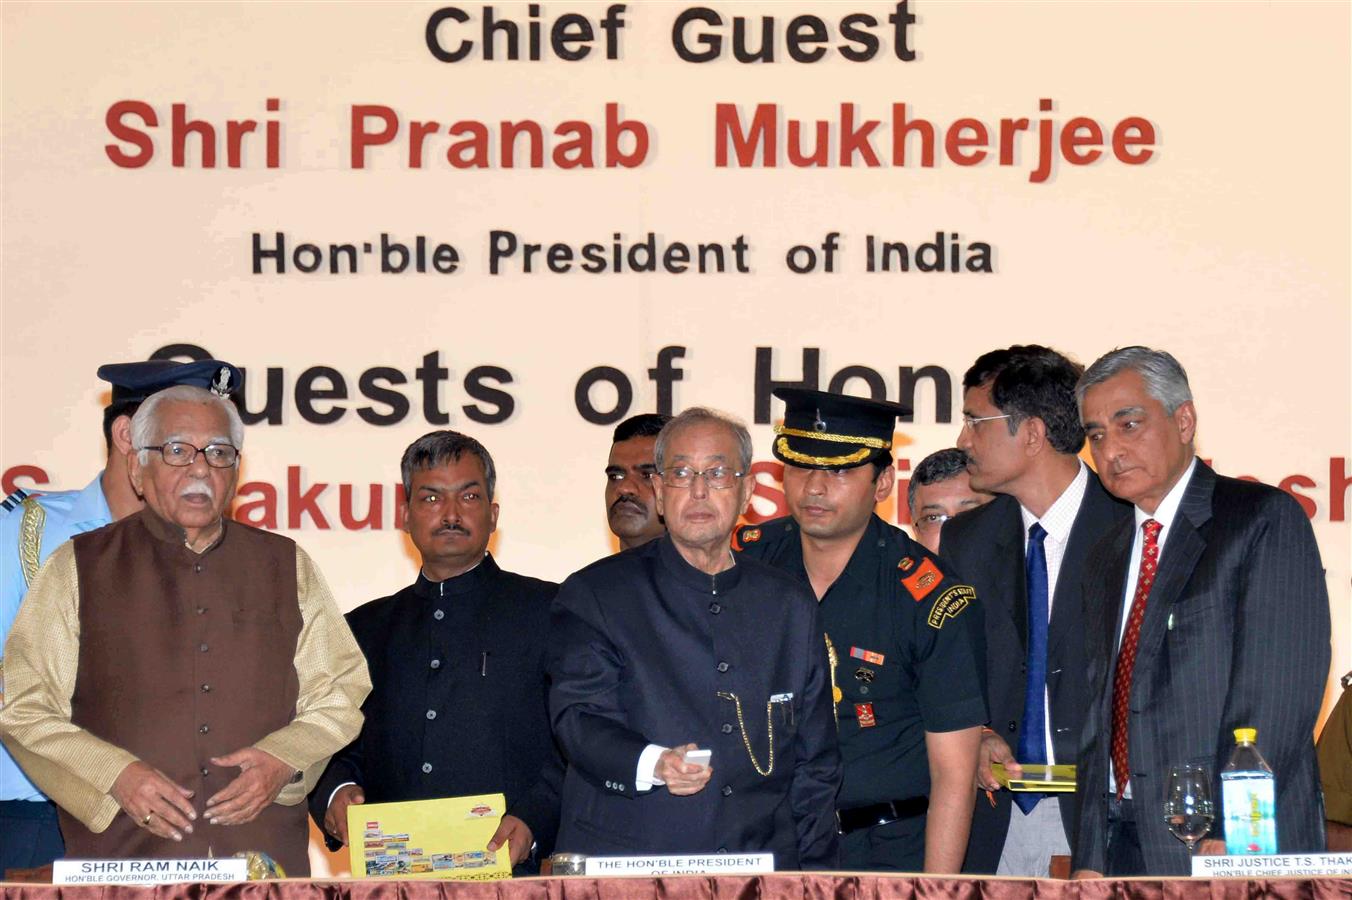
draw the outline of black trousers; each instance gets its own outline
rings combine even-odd
[[[926,814],[922,813],[883,824],[851,832],[841,839],[841,869],[848,871],[877,871],[922,872],[924,861]]]

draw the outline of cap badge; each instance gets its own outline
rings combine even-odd
[[[225,398],[230,393],[231,387],[230,383],[231,379],[230,368],[222,366],[218,372],[216,377],[213,381],[211,388],[212,393]]]
[[[819,408],[816,411],[816,416],[813,425],[814,430],[818,432],[825,432],[827,429],[827,423],[822,419]]]

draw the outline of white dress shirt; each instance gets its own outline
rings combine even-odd
[[[1073,526],[1086,492],[1089,474],[1087,466],[1081,461],[1075,477],[1040,519],[1020,504],[1020,510],[1024,531],[1024,549],[1026,558],[1029,540],[1028,533],[1034,523],[1040,524],[1046,532],[1043,544],[1047,567],[1048,585],[1047,610],[1049,623],[1060,571]],[[1044,740],[1047,763],[1055,765],[1049,695],[1044,685]]]

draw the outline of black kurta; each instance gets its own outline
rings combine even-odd
[[[557,737],[570,763],[564,783],[558,850],[596,854],[774,852],[777,869],[824,869],[836,865],[838,844],[833,813],[840,776],[824,641],[813,597],[798,581],[754,560],[740,558],[732,569],[711,576],[687,564],[668,537],[595,563],[565,580],[554,606],[550,706]],[[639,756],[649,743],[669,747],[691,742],[712,750],[712,780],[694,796],[676,797],[660,787],[639,793],[634,783]],[[766,777],[757,773],[745,744],[735,702],[718,695],[723,691],[739,697],[748,741]],[[770,722],[773,726],[773,768],[769,767]]]
[[[369,602],[347,614],[347,620],[367,660],[374,688],[363,706],[366,721],[358,739],[335,756],[310,797],[311,813],[321,825],[332,791],[345,782],[361,785],[368,803],[405,801],[504,792],[509,812],[528,824],[542,853],[549,853],[557,827],[561,764],[550,735],[543,658],[547,634],[549,603],[558,589],[555,584],[502,571],[489,555],[474,570],[442,582],[431,582],[420,574],[415,584],[390,597]]]

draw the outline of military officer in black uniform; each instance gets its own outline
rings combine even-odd
[[[809,390],[781,388],[774,394],[787,403],[784,424],[777,427],[773,454],[785,464],[784,489],[791,517],[739,529],[734,544],[742,551],[808,581],[818,599],[833,668],[839,737],[844,763],[843,787],[837,801],[844,869],[952,873],[960,870],[972,814],[972,787],[982,724],[986,722],[981,612],[973,589],[954,578],[931,553],[874,514],[874,506],[891,494],[895,479],[890,450],[896,417],[910,412],[899,405]]]

